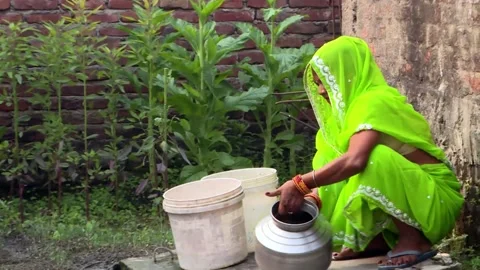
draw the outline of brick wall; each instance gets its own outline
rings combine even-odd
[[[425,115],[431,124],[435,136],[440,146],[446,150],[457,171],[458,176],[464,183],[464,190],[468,198],[465,216],[466,231],[475,239],[480,239],[480,209],[477,202],[480,184],[480,2],[475,0],[438,1],[422,0],[400,0],[396,1],[382,0],[373,1],[365,0],[344,0],[343,5],[342,34],[361,36],[369,42],[377,60],[389,81],[406,94],[415,107]]]
[[[334,3],[329,0],[278,0],[278,6],[284,8],[283,18],[288,15],[299,14],[309,15],[304,20],[288,29],[278,45],[283,47],[299,47],[303,44],[310,42],[318,47],[333,37],[332,32],[340,32],[338,1]],[[13,21],[25,21],[37,27],[44,21],[54,21],[59,19],[64,11],[61,6],[66,0],[0,0],[0,25],[5,24],[4,20]],[[91,19],[101,22],[97,31],[98,35],[107,36],[107,41],[110,46],[117,46],[125,37],[125,33],[115,28],[118,24],[133,24],[124,17],[133,17],[132,0],[91,0],[87,2],[89,8],[102,7],[100,12]],[[266,26],[262,19],[261,8],[265,7],[266,0],[226,0],[222,8],[213,15],[213,19],[218,23],[217,32],[228,35],[235,35],[236,31],[233,22],[251,22],[266,32]],[[74,86],[67,86],[63,92],[64,99],[63,101],[66,117],[70,123],[77,124],[82,123],[82,88]],[[160,0],[160,6],[165,9],[174,10],[174,16],[192,22],[198,21],[187,0]],[[105,107],[107,103],[100,99],[93,103],[90,122],[92,131],[102,133],[102,119],[96,111]],[[257,51],[252,43],[247,43],[245,49],[232,58],[228,58],[229,62],[234,62],[248,56],[256,63],[261,63],[263,59],[262,55]],[[0,125],[11,125],[11,108],[0,104]],[[35,111],[37,108],[31,106],[28,101],[28,94],[24,92],[19,107],[23,111]],[[93,80],[90,84],[90,93],[97,93],[103,89]],[[33,113],[32,124],[41,120],[39,114]],[[332,11],[335,11],[336,22],[333,23]],[[27,132],[26,140],[34,139],[29,137]]]

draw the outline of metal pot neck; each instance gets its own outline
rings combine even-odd
[[[319,211],[317,206],[311,202],[307,200],[305,200],[302,206],[300,211],[306,212],[313,217],[310,221],[303,223],[298,224],[294,224],[283,222],[277,219],[276,216],[280,202],[275,203],[272,208],[270,215],[275,225],[282,230],[292,232],[297,232],[306,231],[314,225],[319,214]]]

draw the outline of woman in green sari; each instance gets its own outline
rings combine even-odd
[[[299,209],[306,195],[322,201],[321,213],[329,220],[333,229],[334,260],[360,258],[370,251],[389,251],[386,260],[380,263],[379,269],[406,268],[432,257],[437,253],[431,248],[450,233],[460,213],[464,200],[460,192],[461,185],[457,179],[443,151],[435,145],[428,123],[395,88],[388,86],[365,41],[354,37],[342,36],[322,46],[310,61],[304,73],[304,84],[320,127],[316,137],[316,154],[313,161],[313,171],[296,177],[266,196],[280,196],[280,214],[291,214]],[[308,193],[313,190],[313,195]]]

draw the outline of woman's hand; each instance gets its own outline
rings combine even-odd
[[[280,196],[280,202],[278,212],[279,216],[280,215],[290,214],[299,211],[304,202],[304,196],[296,187],[292,180],[285,183],[275,191],[266,193],[266,196],[273,197]]]

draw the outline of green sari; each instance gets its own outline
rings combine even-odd
[[[402,142],[428,153],[443,163],[420,165],[411,162],[389,147],[379,144],[372,151],[366,169],[361,173],[337,183],[319,188],[319,195],[323,202],[322,214],[330,221],[334,232],[333,242],[335,250],[347,247],[357,251],[363,251],[372,239],[380,233],[392,248],[398,240],[398,232],[391,216],[420,230],[435,245],[452,230],[461,210],[464,200],[460,192],[461,186],[443,151],[434,144],[429,125],[423,116],[417,112],[397,90],[387,84],[366,43],[362,40],[354,37],[342,36],[326,44],[319,49],[308,64],[304,74],[304,84],[320,128],[316,137],[316,146],[317,152],[313,160],[313,168],[318,169],[346,152],[352,135],[362,130],[375,130],[393,137]],[[313,71],[317,74],[328,93],[331,105],[320,95],[313,77]]]

